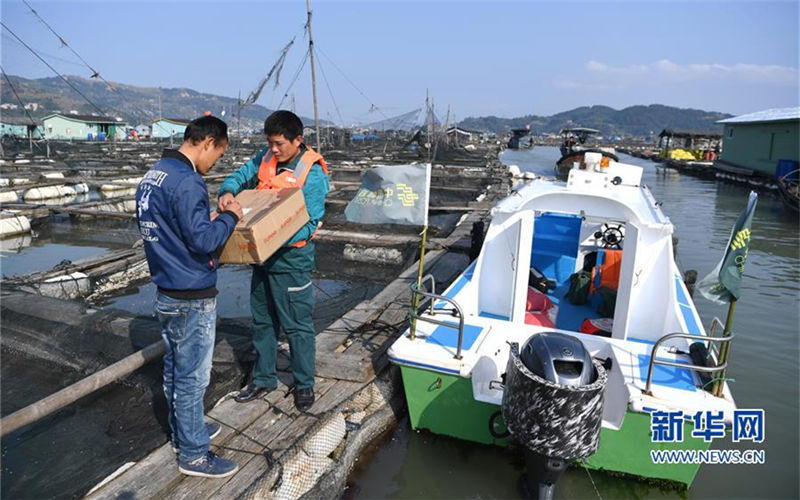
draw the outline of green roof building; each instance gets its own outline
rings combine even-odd
[[[125,137],[125,123],[112,117],[102,116],[54,113],[43,118],[44,135],[49,140],[108,140],[117,138],[118,131]]]
[[[775,175],[778,162],[782,160],[797,163],[800,156],[800,107],[766,110],[721,120],[716,123],[724,124],[722,153],[720,161],[723,169],[726,165],[771,177]]]
[[[183,140],[184,131],[190,122],[190,120],[175,118],[161,118],[152,122],[151,131],[151,138],[168,138],[173,137],[181,141]]]
[[[18,117],[6,117],[8,116],[0,118],[0,137],[14,137],[22,139],[42,139],[41,124],[32,123],[30,119]]]

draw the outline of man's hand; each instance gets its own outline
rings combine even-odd
[[[217,212],[222,212],[227,209],[229,204],[233,203],[237,203],[237,207],[239,202],[235,202],[235,198],[233,194],[227,192],[223,194],[218,198]],[[239,215],[241,218],[241,207],[239,207]]]
[[[225,206],[224,210],[230,211],[237,215],[240,220],[243,218],[243,213],[241,205],[234,199],[233,199]],[[220,202],[222,201],[220,198]]]

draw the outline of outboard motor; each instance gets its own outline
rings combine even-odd
[[[582,342],[575,337],[555,332],[546,332],[530,336],[520,352],[518,343],[512,343],[506,371],[505,387],[502,402],[502,414],[508,429],[524,447],[527,473],[522,482],[524,492],[529,498],[552,499],[556,482],[566,469],[569,462],[590,456],[597,451],[602,419],[603,395],[608,376],[603,366],[593,360]]]

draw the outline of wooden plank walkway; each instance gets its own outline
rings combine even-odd
[[[416,278],[417,264],[409,268],[376,296],[359,304],[317,336],[317,359],[316,402],[309,413],[297,413],[289,387],[283,383],[263,399],[243,405],[225,397],[206,417],[223,425],[222,433],[212,441],[212,450],[224,457],[235,460],[240,467],[237,473],[224,479],[207,479],[185,476],[178,472],[175,456],[168,443],[90,492],[87,498],[231,498],[255,496],[298,497],[316,484],[317,479],[334,465],[334,452],[347,435],[345,416],[353,413],[358,402],[375,384],[376,376],[387,364],[385,351],[402,330],[410,297],[409,285]],[[436,273],[440,290],[467,266],[469,260],[462,254],[443,249],[430,251],[426,256],[425,273]],[[447,247],[469,238],[472,223],[487,215],[476,211],[465,218],[445,241]],[[283,382],[292,379],[287,373],[278,375]]]

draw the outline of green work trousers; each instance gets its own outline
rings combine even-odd
[[[276,363],[278,334],[282,328],[288,339],[290,350],[292,371],[296,389],[312,388],[314,384],[315,370],[315,334],[313,322],[313,287],[310,271],[299,271],[291,273],[274,273],[266,271],[260,266],[253,266],[251,285],[250,301],[253,320],[253,343],[259,356],[254,366],[252,382],[258,386],[272,388],[277,387]]]

